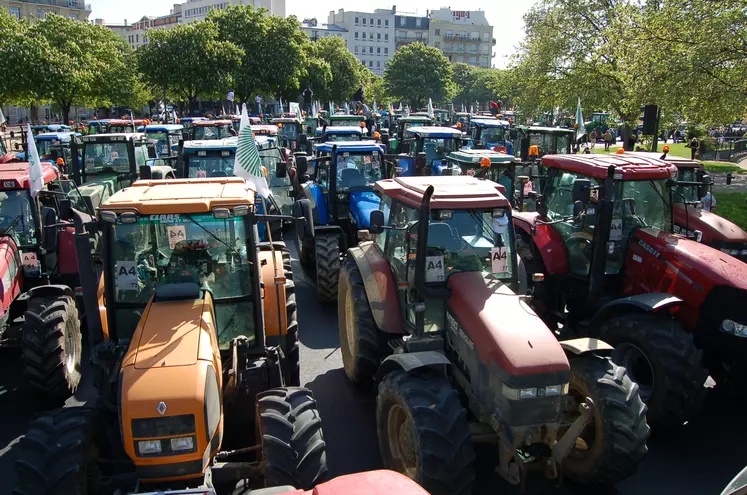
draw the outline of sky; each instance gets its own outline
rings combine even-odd
[[[400,2],[396,0],[376,0],[365,2],[365,7],[360,3],[351,4],[341,0],[286,0],[286,15],[294,15],[300,19],[315,17],[321,22],[325,22],[330,11],[350,7],[345,10],[367,11],[371,12],[377,8],[389,9],[396,4],[398,13],[406,13],[425,15],[428,9],[437,9],[448,6],[456,10],[484,10],[489,23],[494,27],[494,37],[498,41],[494,49],[496,56],[492,61],[495,66],[501,68],[506,66],[510,57],[523,35],[523,16],[536,0],[463,0],[459,3],[442,1],[422,0],[411,0]],[[182,3],[177,0],[90,0],[93,10],[90,19],[102,18],[109,24],[121,24],[126,18],[130,24],[145,15],[156,16],[168,14],[174,3]]]

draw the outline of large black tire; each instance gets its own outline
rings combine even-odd
[[[96,493],[99,472],[97,463],[99,452],[96,442],[98,438],[95,414],[87,407],[70,407],[45,413],[32,421],[26,434],[19,442],[20,454],[15,464],[18,480],[18,487],[14,493],[21,495],[82,495]]]
[[[297,488],[309,489],[326,480],[327,476],[326,445],[323,438],[321,419],[310,389],[297,387],[273,389],[257,395],[257,404],[262,440],[262,448],[263,458],[266,463],[265,472],[265,486],[291,485]]]
[[[562,464],[562,469],[568,478],[584,484],[613,484],[631,476],[648,450],[646,444],[650,430],[646,420],[646,406],[638,394],[638,385],[630,380],[623,368],[613,363],[610,359],[594,355],[585,355],[570,359],[571,368],[568,404],[564,423],[572,422],[578,415],[578,405],[588,396],[594,403],[594,415],[569,455]]]
[[[287,372],[285,377],[287,386],[300,386],[300,355],[296,296],[291,263],[291,257],[289,251],[283,249],[283,264],[286,281],[285,289],[287,325],[287,329],[285,337],[283,341],[283,351],[286,361],[284,369]]]
[[[317,294],[321,302],[332,303],[337,301],[338,284],[338,280],[340,268],[340,258],[339,237],[335,232],[334,234],[320,235],[315,236],[315,253]]]
[[[27,305],[21,341],[24,372],[30,384],[48,396],[55,398],[66,398],[75,392],[81,377],[82,340],[79,317],[74,298],[66,295],[54,297],[44,296],[30,298]]]
[[[340,269],[338,303],[338,322],[340,346],[345,373],[350,381],[360,387],[371,387],[374,383],[373,378],[382,360],[391,353],[386,336],[378,327],[375,322],[360,271],[354,259],[348,255],[344,260]]]
[[[377,400],[377,432],[383,463],[386,468],[398,471],[408,476],[433,495],[466,495],[471,493],[475,477],[475,457],[465,410],[460,403],[458,394],[444,378],[421,379],[405,372],[398,371],[386,375],[379,385]]]
[[[703,352],[695,346],[692,334],[684,330],[677,321],[656,315],[635,313],[615,316],[603,324],[600,335],[604,341],[615,347],[612,357],[614,362],[625,367],[630,378],[639,385],[641,396],[648,406],[648,422],[653,425],[668,427],[677,427],[698,414],[703,404],[707,390],[704,386],[708,373],[703,364]]]

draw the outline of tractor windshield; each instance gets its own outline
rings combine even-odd
[[[481,132],[481,140],[490,143],[501,141],[504,141],[506,138],[506,128],[502,127],[484,127]]]
[[[230,137],[231,133],[228,126],[196,126],[194,129],[194,140],[214,140],[226,138]]]
[[[109,126],[109,133],[129,133],[136,132],[136,127],[131,124],[126,124],[128,125],[113,125]]]
[[[678,194],[673,194],[673,199],[674,203],[693,202],[699,201],[699,195],[698,186],[694,184],[682,184],[679,182],[696,182],[701,180],[695,168],[682,168],[678,170],[678,183],[675,190]]]
[[[86,174],[95,174],[101,172],[112,172],[126,173],[130,171],[130,163],[128,155],[128,147],[126,142],[106,142],[104,143],[85,143],[83,151],[84,161],[84,169]]]
[[[43,159],[49,159],[51,156],[52,149],[54,145],[59,144],[59,140],[42,139],[44,140],[35,140],[35,142],[39,156]]]
[[[185,154],[185,160],[189,178],[222,177],[233,176],[234,164],[234,154],[230,151],[222,151],[224,152],[199,155],[197,154]]]
[[[35,236],[36,230],[31,199],[28,190],[11,190],[0,192],[0,237],[10,236],[14,237],[20,246],[36,245],[37,241]]]
[[[338,155],[337,162],[337,192],[344,192],[352,187],[359,186],[372,186],[374,183],[382,178],[382,167],[380,153],[346,153]]]
[[[426,166],[431,167],[435,165],[446,165],[447,157],[450,153],[459,149],[459,139],[447,138],[425,138],[423,144],[423,151],[425,154],[426,162]]]
[[[445,281],[453,273],[472,271],[479,271],[500,279],[511,279],[514,272],[514,260],[509,216],[505,210],[451,210],[451,218],[444,218],[450,212],[436,212],[443,220],[429,224],[428,239],[428,260],[426,260],[426,282],[434,282]]]
[[[156,151],[159,155],[166,156],[170,155],[169,135],[165,132],[150,132],[147,134],[150,142],[154,143]]]
[[[544,133],[529,133],[529,146],[537,145],[539,149],[539,153],[540,157],[549,154],[568,154],[570,147],[570,135],[556,135]]]
[[[246,335],[252,343],[256,337],[252,328],[253,308],[251,300],[253,275],[247,259],[247,236],[243,217],[217,219],[209,214],[140,216],[136,223],[115,223],[110,252],[113,267],[114,295],[117,321],[123,335],[133,332],[140,318],[134,308],[146,305],[157,287],[167,284],[194,283],[211,292],[215,300],[219,342],[222,349],[228,348],[230,340],[240,335]]]
[[[326,141],[329,142],[357,141],[361,140],[361,134],[349,133],[342,134],[338,133],[328,133],[326,136]]]
[[[289,141],[294,141],[298,139],[299,135],[298,130],[298,126],[290,123],[286,123],[279,127],[278,132],[279,137],[284,140]]]
[[[267,177],[270,188],[279,187],[285,187],[290,186],[290,179],[286,173],[286,177],[280,178],[276,177],[277,163],[280,162],[285,162],[278,148],[267,149],[259,150],[260,159],[267,172]]]

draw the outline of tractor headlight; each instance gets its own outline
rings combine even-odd
[[[553,385],[545,388],[545,396],[549,397],[562,395],[563,393],[563,388],[565,388],[561,385]]]
[[[153,455],[161,453],[161,440],[143,440],[137,442],[138,450],[138,455]]]
[[[740,254],[743,256],[747,255],[747,249],[742,249]]]
[[[533,388],[514,389],[503,385],[503,395],[510,400],[521,400],[560,396],[568,393],[568,384],[560,384],[543,387]]]
[[[739,323],[729,319],[724,319],[721,324],[721,330],[725,332],[733,335],[738,337],[747,338],[747,325]]]
[[[171,450],[175,452],[178,451],[189,451],[193,450],[194,446],[194,440],[191,436],[189,437],[182,437],[174,438],[170,439]]]
[[[520,389],[519,392],[519,398],[520,400],[536,398],[537,396],[537,389],[535,388],[527,388],[525,389]]]

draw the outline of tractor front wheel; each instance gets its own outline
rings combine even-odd
[[[315,252],[317,293],[320,301],[328,303],[337,302],[338,280],[340,268],[340,258],[339,237],[337,233],[322,235],[315,236]]]
[[[268,390],[257,395],[257,407],[263,459],[265,463],[265,482],[268,487],[287,485],[302,489],[309,489],[326,480],[328,471],[326,457],[326,446],[323,438],[322,423],[315,401],[310,390],[299,387],[288,387]]]
[[[379,386],[377,400],[377,432],[382,459],[385,467],[399,472],[408,476],[433,495],[466,495],[471,493],[475,477],[475,457],[465,410],[461,405],[458,394],[446,379],[432,377],[425,380],[402,371],[396,371],[385,376]]]
[[[80,381],[81,371],[82,340],[79,317],[74,298],[66,294],[55,297],[43,296],[31,297],[28,301],[21,341],[22,353],[25,374],[31,385],[40,390],[47,396],[64,399],[74,393]]]
[[[98,493],[99,471],[98,467],[99,451],[97,443],[99,436],[95,414],[91,409],[83,407],[70,407],[47,412],[32,421],[25,436],[21,438],[19,445],[21,451],[15,463],[18,480],[18,487],[13,493],[25,495],[84,495],[90,493]]]
[[[615,316],[603,324],[600,337],[615,348],[611,359],[617,364],[625,368],[631,380],[639,384],[641,397],[648,406],[648,421],[652,424],[675,427],[680,425],[697,414],[702,407],[707,390],[704,386],[708,373],[703,364],[703,352],[695,346],[692,334],[684,330],[677,321],[656,315],[635,313]]]
[[[571,369],[569,391],[563,423],[571,424],[579,414],[578,408],[588,396],[594,403],[593,416],[563,463],[562,468],[566,475],[577,482],[589,485],[600,484],[613,484],[631,476],[635,471],[639,462],[647,452],[646,444],[650,431],[646,419],[646,406],[640,398],[637,385],[626,376],[625,369],[615,364],[609,359],[594,354],[570,358]]]

